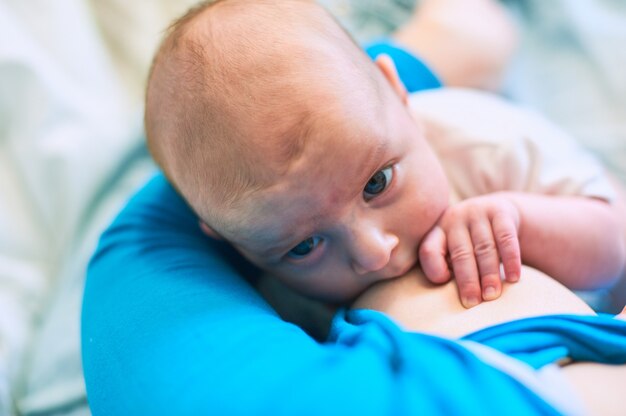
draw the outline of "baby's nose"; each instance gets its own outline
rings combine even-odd
[[[390,261],[392,253],[399,242],[398,237],[391,233],[382,232],[374,229],[370,229],[356,234],[353,249],[352,268],[357,274],[362,275],[383,269]]]

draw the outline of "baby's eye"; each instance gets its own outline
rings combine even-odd
[[[318,246],[322,239],[319,237],[309,237],[298,244],[289,251],[288,255],[291,257],[296,259],[305,257],[308,255]]]
[[[368,200],[383,192],[391,182],[393,177],[393,167],[389,166],[377,172],[373,175],[365,186],[364,191],[364,196],[366,200]]]

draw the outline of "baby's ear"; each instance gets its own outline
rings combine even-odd
[[[384,54],[379,54],[375,59],[375,63],[381,71],[394,90],[399,96],[404,104],[407,105],[408,103],[408,93],[405,86],[400,78],[398,73],[394,62],[388,55]]]
[[[216,231],[203,221],[199,219],[199,225],[204,234],[205,234],[210,237],[217,240],[223,240],[222,236]]]

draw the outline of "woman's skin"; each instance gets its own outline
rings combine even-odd
[[[407,330],[431,333],[437,335],[455,338],[463,336],[479,329],[499,323],[527,317],[551,314],[569,313],[582,314],[594,314],[593,310],[582,300],[561,284],[534,269],[523,266],[522,277],[518,283],[503,282],[502,297],[496,301],[484,302],[467,310],[460,302],[456,285],[452,284],[436,285],[429,282],[417,267],[405,275],[387,283],[374,285],[359,297],[351,307],[380,310],[391,316]]]
[[[456,338],[495,324],[521,318],[541,315],[566,313],[581,314],[594,314],[593,310],[572,292],[554,280],[535,269],[524,267],[519,282],[512,284],[504,283],[502,296],[494,301],[484,302],[470,309],[464,308],[460,303],[456,287],[452,282],[438,286],[431,284],[416,268],[404,276],[390,281],[384,281],[370,288],[354,302],[353,307],[379,310],[387,314],[407,330],[425,332],[447,337]],[[602,415],[625,414],[626,404],[623,399],[624,389],[626,385],[626,365],[614,366],[596,363],[574,362],[562,368],[562,372],[586,407],[590,415]],[[619,318],[626,319],[626,307]]]

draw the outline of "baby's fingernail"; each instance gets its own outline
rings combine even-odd
[[[465,297],[462,302],[465,307],[467,308],[471,308],[479,304],[480,302],[480,300],[476,297]]]
[[[498,296],[497,292],[495,287],[491,286],[489,286],[485,288],[483,292],[483,296],[484,300],[488,301],[496,299]]]
[[[508,281],[512,283],[514,283],[518,281],[519,279],[519,275],[517,274],[511,273],[506,276]]]

